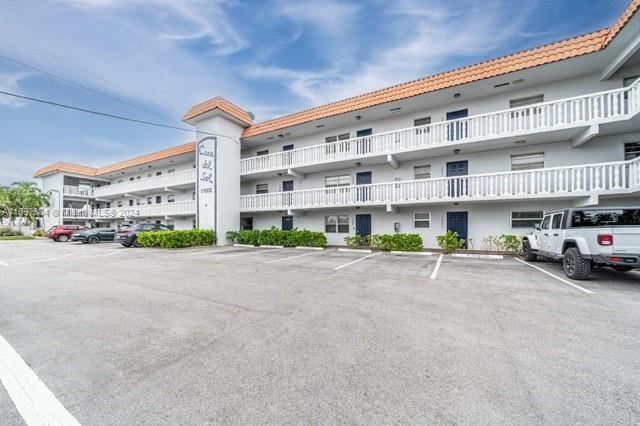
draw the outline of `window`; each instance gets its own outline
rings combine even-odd
[[[197,223],[196,224],[196,219],[193,219],[192,222],[192,228],[195,229],[196,229]]]
[[[630,160],[635,158],[640,157],[640,142],[631,142],[629,143],[625,143],[624,146],[624,152],[625,160]]]
[[[551,218],[551,215],[546,215],[548,216],[545,216],[542,222],[541,227],[543,229],[548,229],[549,227],[550,222]]]
[[[541,95],[537,95],[521,98],[509,100],[509,104],[510,108],[516,108],[544,102],[544,94],[539,94]]]
[[[153,175],[153,173],[149,173],[148,172],[147,177],[152,177]]]
[[[163,175],[162,174],[162,172],[160,171],[158,171],[154,174],[157,176]]]
[[[288,144],[290,145],[286,145],[282,147],[282,151],[290,151],[294,149],[294,145],[292,144]]]
[[[167,203],[171,203],[175,202],[175,195],[173,194],[168,194],[167,197]]]
[[[123,183],[123,181],[124,180],[120,179],[119,178],[118,183]]]
[[[414,227],[417,228],[429,228],[430,226],[430,212],[417,212],[415,213],[414,214]]]
[[[534,169],[544,168],[545,158],[544,153],[531,153],[529,154],[525,154],[511,155],[511,171],[529,170]]]
[[[118,200],[117,203],[117,207],[122,207],[123,205],[123,204],[122,200]]]
[[[141,205],[141,199],[137,199],[136,201],[136,205],[139,205],[137,206]]]
[[[156,199],[155,197],[156,204],[160,204],[162,201],[162,197],[160,196],[156,196]]]
[[[552,229],[560,229],[562,221],[563,213],[556,213],[558,214],[554,214],[552,220]]]
[[[147,197],[147,204],[152,204],[152,197]]]
[[[134,177],[130,177],[129,180],[130,181],[134,181]]]
[[[351,179],[351,175],[342,175],[338,176],[333,176],[325,177],[325,187],[334,187],[347,186],[351,185],[352,181]]]
[[[341,134],[339,135],[326,137],[325,140],[326,143],[332,143],[334,142],[346,140],[350,138],[350,134],[348,133],[344,133],[346,134]]]
[[[429,116],[430,117],[425,117],[414,119],[414,127],[418,127],[425,126],[431,124],[431,117]],[[429,127],[425,128],[420,128],[415,130],[415,133],[418,135],[431,132]]]
[[[430,165],[421,165],[419,166],[414,166],[414,178],[415,180],[424,179],[428,179],[431,177],[430,172]]]
[[[141,179],[141,176],[137,176],[136,178],[137,180]]]
[[[241,218],[241,229],[244,230],[253,230],[253,217],[244,217],[246,218]]]
[[[192,200],[195,200],[196,198],[196,192],[192,192]]]
[[[111,207],[111,203],[110,202],[106,202],[106,208],[110,208]]]
[[[263,194],[268,193],[268,184],[257,184],[256,187],[256,194]]]
[[[349,233],[349,216],[325,216],[325,233]]]
[[[592,210],[581,210],[573,211],[571,218],[571,227],[614,226],[640,226],[640,209],[596,209]]]
[[[135,200],[131,199],[129,201],[129,205],[131,208],[134,204],[134,201]]]
[[[269,154],[269,150],[261,150],[256,153],[257,156],[262,156],[267,155]]]
[[[174,173],[175,171],[175,170],[173,167],[172,169],[168,169],[167,172],[168,173]]]
[[[287,181],[283,181],[282,184],[282,191],[285,192],[293,191],[294,189],[294,182],[293,180],[289,180]]]
[[[283,216],[282,219],[282,230],[292,230],[293,228],[293,216]]]
[[[541,223],[543,216],[543,211],[512,211],[511,214],[511,228],[533,228],[537,224]]]

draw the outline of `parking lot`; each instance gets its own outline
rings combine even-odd
[[[491,259],[353,252],[227,247],[206,247],[176,250],[124,248],[114,243],[88,245],[37,240],[0,243],[0,334],[72,417],[84,425],[123,424],[392,424],[631,424],[640,421],[640,272],[621,273],[606,269],[594,272],[592,280],[576,282],[566,279],[559,264],[544,262],[529,265],[513,258]],[[5,381],[0,389],[0,425],[25,424]],[[34,402],[23,411],[47,410]],[[3,356],[0,344],[0,379]]]

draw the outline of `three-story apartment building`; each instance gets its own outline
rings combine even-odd
[[[66,207],[90,206],[87,210],[104,208],[108,202],[143,204],[150,198],[175,193],[176,201],[191,203],[190,214],[154,210],[158,220],[173,220],[176,227],[198,226],[201,216],[210,215],[218,234],[241,228],[304,228],[326,232],[330,244],[344,244],[345,235],[401,232],[421,234],[427,247],[436,246],[436,236],[453,229],[477,248],[488,235],[527,233],[546,211],[580,205],[640,205],[640,18],[637,13],[640,1],[634,0],[612,27],[551,44],[258,123],[247,112],[219,97],[193,107],[182,119],[196,127],[196,142],[184,153],[173,156],[169,150],[99,169],[58,165],[47,166],[35,175],[43,178],[43,190],[57,189]],[[214,196],[205,200],[199,183],[208,164],[199,160],[208,151],[213,159]],[[182,185],[156,182],[155,170],[169,169],[172,158],[186,182]],[[212,152],[206,147],[213,134],[216,138]],[[92,195],[82,195],[86,186],[94,186]]]

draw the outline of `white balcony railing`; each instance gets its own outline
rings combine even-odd
[[[469,142],[522,135],[544,131],[565,129],[612,121],[625,120],[640,110],[640,78],[629,87],[510,109],[453,120],[388,132],[336,142],[320,144],[297,149],[242,159],[241,164],[241,174],[249,174],[359,158],[389,154],[441,146],[447,144]]]
[[[626,190],[640,190],[640,158],[634,160],[617,162],[521,171],[451,177],[362,185],[250,195],[241,196],[241,211],[254,211],[322,208],[348,206],[417,204],[430,202],[541,198],[568,195],[587,195],[591,193],[622,192]]]
[[[64,185],[63,188],[63,194],[69,196],[80,197],[93,198],[93,188],[87,187],[80,187],[76,186]]]
[[[70,219],[91,219],[108,221],[121,218],[134,219],[140,217],[185,216],[195,215],[196,211],[196,201],[183,201],[179,202],[123,207],[96,209],[83,209],[67,208],[63,209],[63,218]]]
[[[94,195],[96,198],[113,196],[127,193],[142,192],[162,188],[167,188],[191,184],[195,185],[196,173],[196,169],[190,169],[184,171],[169,173],[159,176],[118,183],[100,187],[94,189]]]

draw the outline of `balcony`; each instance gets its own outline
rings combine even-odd
[[[442,153],[449,152],[449,147],[481,141],[490,141],[495,144],[510,143],[526,136],[533,142],[572,140],[576,147],[603,130],[599,126],[608,123],[619,123],[634,117],[640,110],[640,79],[629,87],[510,109],[417,127],[393,131],[331,143],[325,143],[293,150],[241,159],[241,175],[262,174],[267,175],[283,171],[298,172],[319,170],[321,164],[334,163],[335,168],[352,165],[352,160],[370,159],[388,163],[397,168],[397,161],[411,159],[413,154],[441,148]],[[622,132],[624,128],[615,128],[610,131]],[[441,153],[430,151],[435,155]]]
[[[241,196],[241,212],[248,212],[291,210],[301,210],[357,206],[386,206],[389,211],[395,206],[455,202],[504,200],[524,200],[562,198],[567,199],[594,196],[640,192],[640,158],[627,161],[521,171],[451,177],[362,185],[250,195]]]
[[[93,188],[87,187],[80,187],[67,185],[63,185],[63,195],[67,196],[83,198],[93,198]]]
[[[109,221],[117,219],[131,219],[151,217],[191,216],[196,214],[196,201],[183,201],[181,202],[165,203],[103,209],[81,209],[67,208],[63,209],[63,218],[70,219]]]
[[[149,191],[160,189],[184,189],[194,185],[196,181],[196,169],[190,169],[188,170],[165,174],[160,176],[123,182],[100,187],[94,189],[94,194],[95,198],[107,198],[117,196],[124,194],[146,193]]]

